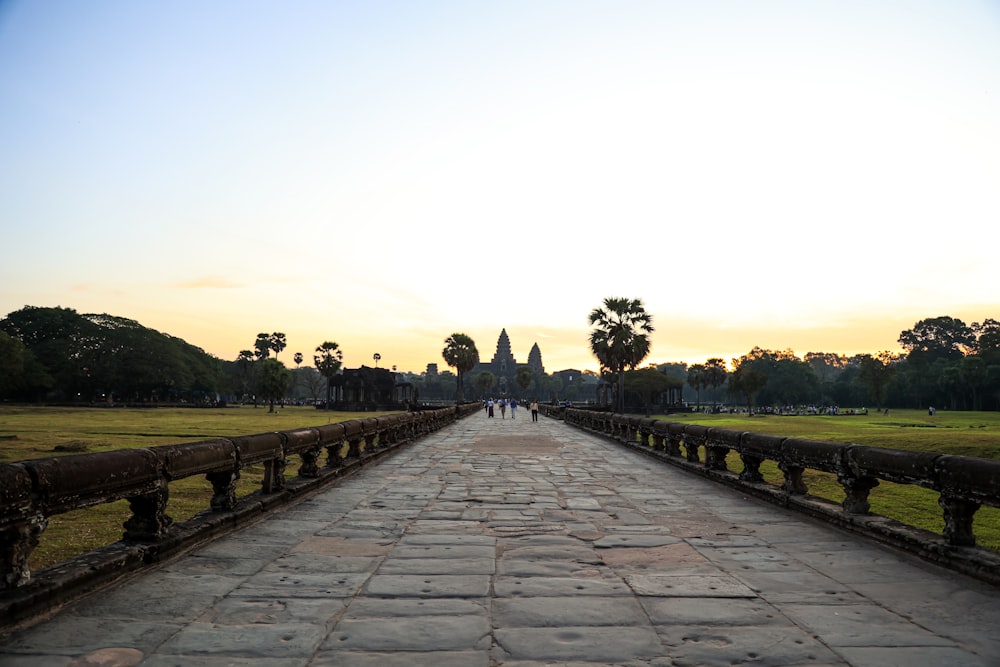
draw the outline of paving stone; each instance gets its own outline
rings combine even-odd
[[[494,627],[551,627],[574,626],[641,626],[647,623],[647,617],[641,605],[632,597],[593,597],[576,596],[564,597],[497,598],[492,609]]]
[[[662,656],[665,652],[657,634],[648,627],[588,627],[497,628],[495,632],[496,641],[506,657],[513,660],[597,662],[607,664],[619,664],[620,660]]]
[[[793,626],[782,627],[777,633],[772,625],[762,627],[742,626],[658,626],[665,653],[670,656],[676,666],[705,667],[727,667],[744,664],[769,667],[802,666],[845,666],[849,664],[835,652],[803,631]]]
[[[488,667],[490,659],[488,651],[394,651],[390,653],[370,651],[345,651],[321,650],[310,664],[311,667],[413,667],[417,665],[425,665],[437,667]]]
[[[491,578],[487,575],[387,575],[377,574],[371,578],[366,591],[370,595],[386,597],[486,597],[489,593]]]
[[[488,619],[483,616],[456,616],[435,615],[431,616],[397,616],[389,620],[367,618],[363,619],[342,619],[319,650],[418,651],[450,651],[474,649],[485,650],[491,646],[491,628]]]
[[[380,618],[385,619],[397,616],[432,616],[436,615],[455,616],[477,616],[488,617],[488,600],[482,599],[434,598],[420,599],[387,598],[360,597],[352,601],[343,618]]]
[[[635,593],[642,596],[719,598],[756,598],[757,594],[744,584],[728,575],[626,575],[625,580]]]
[[[814,635],[831,647],[870,646],[904,647],[909,646],[955,646],[955,642],[936,635],[902,617],[874,604],[832,605],[800,605],[790,604],[782,607],[785,614],[800,625],[813,631]],[[871,636],[870,627],[879,627],[878,637]]]
[[[681,538],[661,535],[620,535],[609,535],[593,542],[594,547],[603,549],[608,548],[631,547],[641,548],[648,547],[656,547],[674,544],[681,542]]]
[[[330,629],[324,624],[299,622],[279,624],[220,625],[196,623],[190,624],[172,636],[158,648],[158,652],[176,655],[206,655],[257,658],[307,657],[313,655]]]
[[[498,597],[546,597],[631,595],[631,591],[624,581],[577,577],[526,577],[498,576],[494,582],[494,594]]]
[[[495,560],[491,558],[403,558],[389,557],[378,567],[378,574],[382,575],[391,574],[453,574],[457,575],[474,574],[481,574],[492,575],[495,570]]]

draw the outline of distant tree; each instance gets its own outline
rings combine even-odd
[[[10,397],[21,385],[24,378],[26,356],[30,353],[21,341],[5,333],[0,332],[0,399]]]
[[[988,368],[984,359],[978,355],[969,355],[962,359],[959,366],[959,375],[961,379],[971,392],[972,400],[972,410],[981,410],[980,392],[987,379]]]
[[[870,399],[875,402],[877,410],[881,411],[884,404],[887,388],[896,373],[899,358],[888,351],[883,351],[874,356],[867,354],[859,355],[858,359],[860,367],[859,380],[867,387]]]
[[[649,416],[651,412],[650,408],[653,402],[654,396],[658,396],[668,389],[671,383],[667,375],[654,368],[644,368],[628,371],[625,375],[625,389],[630,392],[639,395],[643,403],[645,416]]]
[[[254,345],[254,355],[259,360],[267,359],[270,355],[271,349],[271,338],[269,334],[265,333],[258,333]]]
[[[80,314],[71,309],[25,307],[0,321],[0,330],[17,339],[31,352],[35,361],[30,367],[31,393],[40,394],[49,376],[56,391],[55,398],[90,401],[100,400],[109,401],[116,397],[137,401],[163,399],[204,400],[210,392],[213,397],[220,378],[220,360],[181,340],[145,327],[133,320],[106,314]]]
[[[299,367],[304,359],[304,355],[300,352],[296,352],[293,356],[293,361],[296,365],[296,367]]]
[[[695,364],[688,367],[686,382],[696,393],[696,409],[700,411],[700,397],[701,389],[707,386],[706,367],[704,364]]]
[[[276,359],[263,359],[260,366],[258,385],[260,394],[269,404],[269,413],[275,412],[275,402],[284,398],[290,383],[290,373],[282,363]]]
[[[753,414],[754,400],[759,391],[767,384],[768,378],[766,374],[753,368],[752,364],[733,359],[733,364],[735,369],[728,377],[728,387],[730,392],[743,397],[747,405],[748,413]]]
[[[822,384],[833,379],[835,374],[846,366],[847,360],[844,356],[833,353],[807,352],[803,359],[806,363],[811,366]]]
[[[589,323],[595,326],[590,335],[590,349],[603,368],[617,374],[617,412],[624,412],[624,370],[635,368],[649,354],[651,347],[649,336],[654,330],[652,323],[652,316],[646,312],[641,300],[615,297],[604,298],[602,307],[594,308],[589,315]]]
[[[496,382],[496,376],[491,372],[487,371],[483,371],[476,376],[475,384],[483,396],[489,396],[490,391]]]
[[[317,369],[309,367],[305,367],[300,370],[302,376],[299,380],[313,401],[318,401],[320,397],[327,385],[327,380]]]
[[[897,340],[908,353],[908,359],[915,362],[928,364],[938,359],[959,359],[968,352],[974,350],[977,344],[975,332],[960,319],[944,316],[922,320],[916,323],[913,328],[902,332]]]
[[[714,388],[721,387],[726,383],[728,374],[723,359],[719,358],[711,358],[706,361],[704,373],[707,386]]]
[[[285,333],[275,332],[268,337],[268,345],[270,350],[273,351],[276,359],[281,351],[285,349],[287,345]]]
[[[255,357],[254,352],[250,350],[241,350],[236,361],[239,372],[239,376],[242,398],[251,392],[254,386],[254,367],[253,365]]]
[[[534,380],[534,373],[530,367],[526,366],[518,366],[515,372],[515,383],[520,390],[522,398],[523,397]]]
[[[479,358],[479,354],[473,339],[464,333],[454,333],[445,340],[445,346],[442,351],[442,355],[447,364],[456,369],[457,378],[456,387],[458,401],[462,401],[464,397],[464,391],[463,382],[465,374],[475,366]]]
[[[342,365],[343,354],[337,342],[326,341],[316,348],[314,358],[314,364],[318,371],[326,380],[326,409],[332,409],[332,383],[333,379],[338,373]]]
[[[35,357],[32,351],[25,346],[19,339],[0,331],[0,399],[9,398],[16,398],[30,400],[36,400],[53,387],[53,379]]]
[[[976,343],[976,351],[986,359],[991,359],[1000,360],[1000,321],[988,318],[981,323],[973,323],[971,327],[977,338]]]

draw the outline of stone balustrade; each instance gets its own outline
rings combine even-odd
[[[544,412],[567,423],[610,438],[626,446],[754,495],[912,552],[924,558],[994,583],[1000,583],[1000,553],[976,547],[974,516],[983,505],[1000,508],[1000,461],[762,434],[583,409],[545,406]],[[931,533],[870,512],[869,493],[883,481],[917,486],[936,491],[945,526],[940,534]],[[843,491],[843,499],[839,504],[810,495],[804,476],[806,470],[833,474]],[[765,460],[774,463],[781,474],[781,484],[767,483],[760,469]],[[728,470],[734,452],[742,464],[740,471]]]
[[[258,519],[265,512],[321,488],[392,449],[482,409],[478,402],[445,408],[422,410],[293,430],[170,445],[65,456],[0,464],[0,610],[14,619],[67,600],[132,571]],[[121,541],[32,574],[28,562],[52,516],[125,499],[130,509]],[[167,513],[171,482],[201,475],[212,485],[210,506],[188,521],[175,523]],[[241,498],[237,496],[237,481],[248,466],[264,466],[261,488]],[[286,480],[285,465],[295,456],[301,461],[296,476]]]

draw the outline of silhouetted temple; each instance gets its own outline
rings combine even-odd
[[[496,380],[490,392],[496,396],[511,395],[519,395],[520,391],[516,383],[516,376],[518,364],[512,352],[510,341],[507,333],[504,327],[501,332],[498,339],[495,353],[489,362],[480,362],[469,372],[468,377],[473,380],[482,372],[491,372]],[[539,378],[544,375],[544,368],[539,347],[536,342],[529,353],[527,364],[520,364],[531,369],[534,378]]]

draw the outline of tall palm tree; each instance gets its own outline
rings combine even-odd
[[[589,316],[589,323],[596,326],[590,336],[590,344],[592,352],[598,360],[602,368],[617,373],[617,412],[624,412],[624,370],[634,368],[649,354],[651,347],[649,336],[654,330],[652,323],[652,316],[646,312],[640,299],[609,297],[604,299],[602,307],[594,309]]]
[[[457,379],[457,399],[460,401],[464,399],[464,389],[463,382],[465,373],[475,367],[479,359],[479,354],[473,339],[464,333],[454,333],[445,340],[445,346],[442,352],[443,357],[447,364],[456,369]]]
[[[339,371],[342,365],[343,353],[340,349],[338,343],[330,341],[325,341],[315,349],[314,364],[321,375],[326,378],[326,409],[332,409],[332,381]]]

